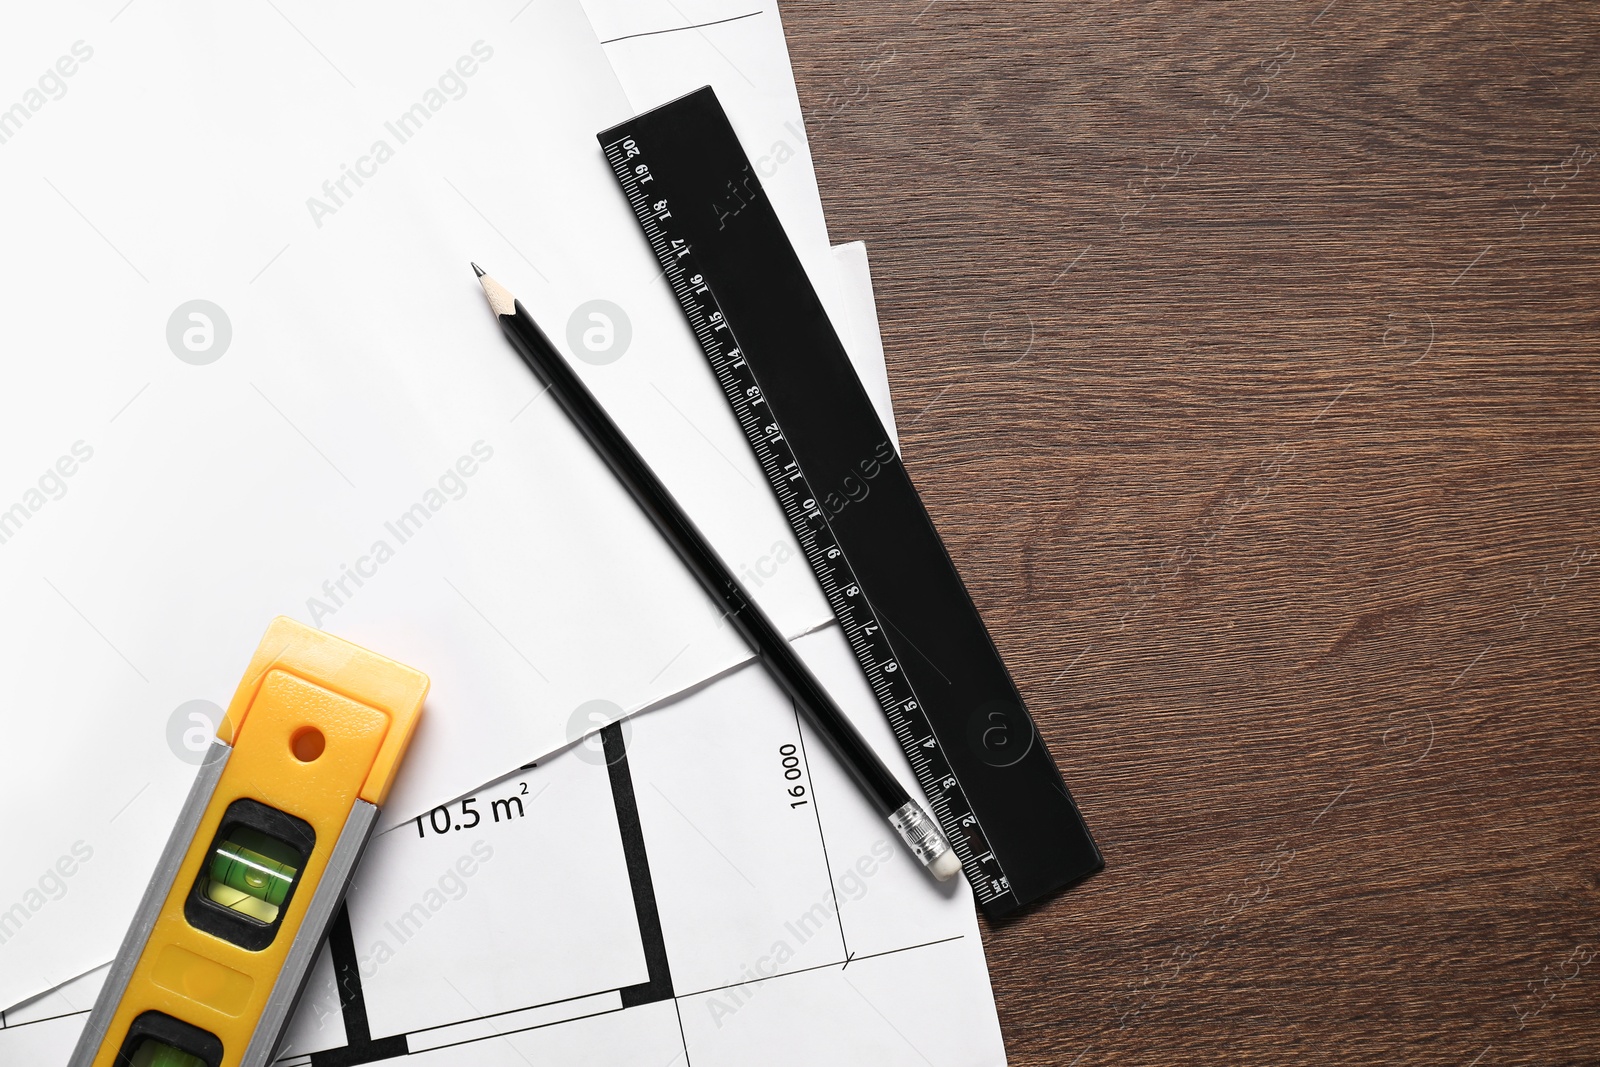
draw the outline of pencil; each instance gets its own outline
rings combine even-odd
[[[832,748],[859,787],[928,870],[942,882],[960,870],[960,863],[937,824],[891,773],[776,628],[559,353],[520,302],[474,263],[473,267],[493,313],[511,345],[541,381],[706,590],[724,609],[734,626],[770,674]]]

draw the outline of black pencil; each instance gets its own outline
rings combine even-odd
[[[711,596],[722,604],[735,627],[773,677],[833,749],[855,781],[929,871],[942,882],[955,874],[961,867],[938,825],[890,772],[775,627],[566,362],[519,301],[473,263],[493,313],[512,346],[542,382]]]

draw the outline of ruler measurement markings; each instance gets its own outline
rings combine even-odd
[[[931,795],[930,804],[948,815],[950,807],[946,799],[948,792],[958,788],[958,783],[952,775],[945,774],[941,785],[945,792],[936,792],[929,788],[932,780],[940,777],[939,773],[928,773],[929,781],[923,782],[925,791]],[[745,397],[738,389],[738,381],[723,381],[724,389],[735,408],[746,413],[748,417],[741,419],[747,430],[756,420],[750,408],[745,402]],[[876,668],[877,649],[866,643],[864,633],[867,624],[863,623],[852,627],[847,624],[855,621],[848,612],[839,612],[847,626],[856,636],[857,640],[851,643],[857,646],[857,652],[863,651],[861,646],[866,645],[865,652]],[[743,366],[742,358],[736,361],[728,359],[714,343],[706,347],[713,349],[708,354],[716,367],[725,368],[732,364]],[[837,586],[837,580],[833,576],[832,570],[823,562],[820,556],[812,561],[815,567],[819,569],[819,578],[824,578],[824,586]],[[904,725],[903,714],[905,710],[896,703],[883,709],[890,715],[892,724]],[[969,852],[964,834],[952,834],[953,842],[959,856],[964,852]],[[775,471],[777,456],[768,456],[762,466],[768,468],[769,479],[776,480],[779,473]],[[785,464],[781,471],[789,473],[791,481],[800,480],[800,473],[796,464],[791,461]],[[960,826],[962,830],[970,829],[978,824],[976,817],[969,809],[967,816],[961,820]],[[801,510],[798,506],[799,496],[785,502],[789,505],[784,509],[794,521],[795,512]],[[932,766],[919,749],[910,749],[917,757],[914,762],[920,766],[926,768]],[[906,730],[897,730],[901,735],[902,744],[909,746],[918,744]],[[990,897],[994,886],[974,881],[981,890],[987,890],[991,892],[980,892],[980,897]],[[883,677],[884,672],[877,672],[884,684],[878,687],[881,695],[883,690],[892,688]],[[816,547],[820,543],[816,537],[802,537],[803,540],[812,543],[811,547]],[[781,437],[781,434],[768,434],[765,439],[771,441]],[[805,527],[796,530],[802,535],[811,531]],[[781,498],[783,494],[779,486],[775,485],[774,489]],[[820,517],[819,512],[806,512],[805,514]],[[931,733],[927,739],[928,743],[935,742]],[[759,453],[761,450],[754,440],[752,444]],[[998,885],[1004,886],[1004,879],[999,879]],[[686,307],[685,312],[699,309]],[[991,851],[987,856],[992,859],[993,855]],[[733,352],[740,351],[734,347]],[[970,856],[962,858],[970,860]]]
[[[623,137],[606,148],[613,169],[670,280],[669,286],[677,297],[754,452],[820,583],[918,780],[980,900],[986,903],[1004,893],[1005,878],[996,879],[981,866],[969,837],[980,836],[992,861],[981,823],[944,758],[932,759],[910,726],[915,721],[933,741],[934,733],[908,680],[902,674],[881,626],[863,598],[844,596],[845,585],[860,588],[836,539],[822,540],[822,531],[832,532],[818,508],[805,509],[803,500],[816,500],[781,431],[765,434],[754,405],[763,401],[759,384],[751,373],[702,272],[688,273],[696,264],[687,242],[674,250],[666,242],[672,239],[660,220],[670,217],[670,195],[659,199],[660,210],[653,212],[620,148],[634,139]],[[700,277],[704,299],[697,299],[691,277]],[[961,800],[960,813],[949,803],[952,794]],[[717,336],[718,329],[727,333],[729,348]],[[830,548],[838,554],[834,561],[826,558]]]

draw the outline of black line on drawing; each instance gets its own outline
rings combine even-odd
[[[852,955],[848,960],[837,960],[771,975],[754,977],[741,981],[680,995],[679,1000],[746,986],[825,969],[838,968],[842,969],[843,965],[938,945],[962,939],[965,935],[954,935],[949,937],[919,944],[882,951],[877,953]]]
[[[686,1061],[689,1053],[679,1003],[682,999],[746,985],[854,963],[960,940],[960,935],[869,954],[851,953],[846,946],[845,959],[680,995],[674,993],[664,937],[621,724],[614,723],[600,731],[648,976],[645,982],[617,990],[621,1006],[438,1046],[429,1051],[624,1011],[632,1007],[668,1000],[674,1001]],[[328,939],[348,1045],[309,1054],[310,1067],[353,1067],[410,1054],[407,1034],[372,1040],[348,909],[342,904],[330,928]],[[418,1034],[583,999],[596,994],[589,993],[418,1029]],[[833,877],[819,814],[816,822],[831,886]],[[807,779],[812,777],[806,755]],[[802,731],[801,749],[806,750]],[[811,798],[815,807],[814,782]]]
[[[4,1026],[0,1026],[0,1030],[15,1029],[77,1015],[86,1016],[90,1014],[91,1008],[81,1009],[63,1012],[58,1014],[33,1018],[18,1022],[13,1019],[6,1019]],[[7,1014],[0,1011],[0,1018],[4,1018]]]
[[[408,1055],[409,1051],[405,1035],[396,1035],[359,1046],[349,1045],[313,1053],[310,1057],[310,1067],[350,1067]]]
[[[329,930],[328,944],[339,992],[339,1001],[348,1044],[355,1046],[370,1043],[371,1034],[347,904],[342,903]]]
[[[465,1038],[459,1041],[434,1046],[421,1051],[430,1053],[437,1050],[451,1048],[482,1041],[490,1040],[572,1022],[618,1013],[624,1008],[610,1008],[604,1010],[576,1016],[570,1018],[550,1021],[493,1033]]]
[[[648,981],[620,990],[623,1008],[672,999],[673,991],[666,947],[649,866],[649,862],[620,723],[613,723],[602,729],[601,734],[623,849],[647,968]]]
[[[685,1067],[692,1067],[692,1062],[687,1045],[686,1037],[682,1021],[681,1012],[678,1001],[674,999],[674,1006],[677,1017],[680,1033],[680,1039],[683,1046],[685,1062]]]
[[[342,903],[330,927],[327,944],[333,966],[347,1045],[310,1054],[311,1067],[350,1067],[408,1054],[405,1035],[397,1035],[377,1041],[372,1040],[347,904]]]
[[[811,800],[833,903],[833,910],[838,924],[842,947],[848,960],[850,953],[842,919],[842,914],[837,897],[837,892],[832,874],[825,835],[822,829],[815,780],[810,769],[803,729],[799,718],[798,705],[792,702],[802,758],[805,764],[807,781],[810,785]]]
[[[674,998],[668,957],[620,722],[612,724],[600,731],[609,778],[648,976],[645,982],[618,990],[622,1006],[596,1015]],[[311,1067],[348,1067],[409,1054],[406,1034],[372,1041],[348,911],[343,904],[331,927],[328,944],[333,961],[348,1045],[311,1054]],[[530,1008],[519,1008],[421,1029],[415,1033],[521,1012]],[[584,994],[530,1007],[544,1007],[592,995]],[[559,1020],[524,1029],[534,1029],[568,1020]]]
[[[448,1029],[468,1023],[485,1021],[530,1011],[583,1000],[617,990],[603,990],[599,993],[585,993],[537,1004],[513,1008],[462,1019],[456,1019],[408,1032],[408,1036],[415,1036],[438,1030]],[[577,1015],[557,1022],[590,1017],[589,1015]],[[603,1014],[621,1009],[617,1008],[598,1013]],[[503,1033],[521,1032],[518,1030],[510,1030]],[[421,1051],[428,1051],[435,1047],[448,1047],[440,1045]]]

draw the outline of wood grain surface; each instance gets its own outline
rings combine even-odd
[[[1012,1064],[1600,1063],[1600,536],[1596,482],[1600,283],[1600,4],[1489,2],[1060,3],[1043,0],[790,0],[783,10],[833,238],[869,243],[906,461],[1108,859],[1106,872],[986,936],[992,979]]]

